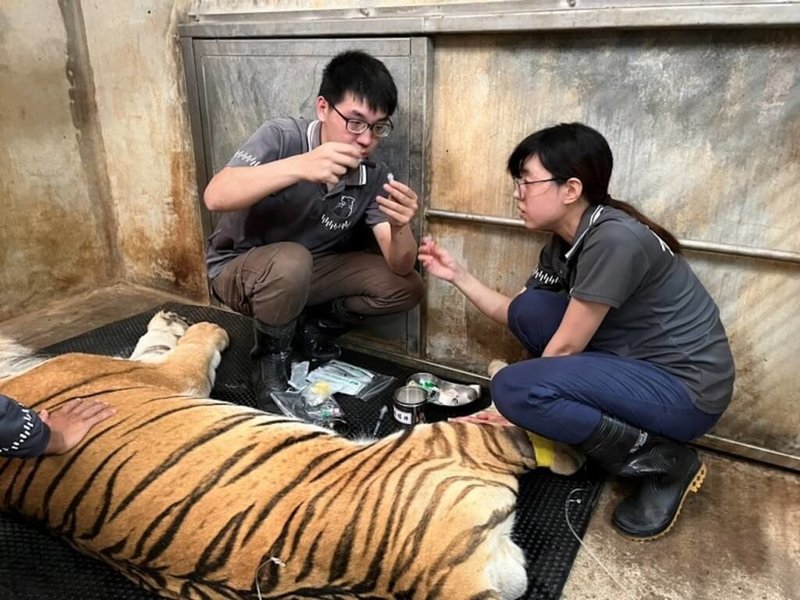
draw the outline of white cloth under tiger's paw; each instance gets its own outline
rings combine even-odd
[[[139,340],[129,359],[145,362],[154,362],[162,360],[165,355],[177,345],[177,341],[183,336],[190,325],[177,314],[166,311],[159,311],[150,320],[147,331]]]

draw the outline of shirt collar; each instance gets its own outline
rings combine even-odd
[[[575,240],[570,249],[564,254],[566,261],[569,261],[577,252],[590,228],[594,225],[600,216],[604,209],[604,205],[596,205],[593,211],[587,209],[583,214],[580,221]]]
[[[357,168],[348,172],[345,176],[331,191],[337,190],[344,181],[344,186],[364,186],[367,182],[367,167],[361,162]],[[307,131],[307,140],[309,152],[321,145],[321,121],[315,120],[309,124]]]
[[[313,150],[318,147],[321,143],[321,121],[317,120],[313,120],[309,125],[306,132],[307,138],[307,142],[309,151]]]

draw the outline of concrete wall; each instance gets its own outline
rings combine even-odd
[[[435,45],[431,194],[427,201],[431,208],[504,217],[516,216],[505,161],[517,141],[533,130],[561,121],[583,121],[606,134],[616,159],[610,194],[633,203],[680,238],[800,253],[800,211],[797,204],[800,182],[800,30],[719,31],[539,33],[535,35],[453,36],[438,38]],[[686,251],[687,259],[720,306],[738,367],[735,401],[714,432],[732,440],[747,432],[746,442],[800,456],[800,413],[790,408],[800,401],[796,359],[800,351],[800,323],[796,299],[800,293],[800,265]],[[521,347],[501,327],[491,324],[452,287],[437,281],[429,281],[427,300],[427,353],[433,359],[481,371],[493,356],[521,359]],[[542,237],[497,228],[433,221],[427,231],[469,265],[477,276],[492,287],[513,295],[524,283],[536,262]]]
[[[89,50],[95,76],[98,119],[105,143],[105,162],[108,173],[110,192],[117,220],[117,243],[126,279],[140,284],[197,295],[205,294],[205,277],[194,166],[183,81],[183,67],[174,27],[184,13],[183,3],[170,0],[129,0],[91,3],[83,2]]]
[[[57,3],[18,0],[0,5],[0,199],[0,319],[9,318],[29,308],[39,307],[58,296],[92,288],[117,278],[120,273],[120,260],[115,248],[114,219],[107,192],[108,187],[90,69],[85,61],[85,32],[72,21],[65,27],[65,17]]]
[[[176,19],[186,11],[169,0],[90,3],[7,0],[0,4],[0,269],[0,321],[43,306],[54,300],[122,280],[203,298],[205,293],[200,226],[181,63],[174,33]]]
[[[424,6],[466,4],[474,2],[474,0],[441,0],[437,1],[425,0],[192,0],[190,11],[197,14],[230,13],[257,11],[269,12],[276,11],[340,9],[390,7],[407,5],[412,6]],[[502,3],[506,0],[483,0],[484,5],[494,2]]]

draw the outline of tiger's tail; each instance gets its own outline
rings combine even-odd
[[[46,358],[35,355],[32,350],[23,346],[7,336],[0,335],[0,380],[10,377],[20,375],[46,362]]]

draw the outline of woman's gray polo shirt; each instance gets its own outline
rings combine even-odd
[[[364,248],[366,243],[364,225],[370,228],[388,219],[378,207],[376,196],[382,193],[389,171],[385,163],[377,163],[373,169],[362,164],[340,181],[329,191],[325,185],[304,181],[277,192],[242,210],[222,213],[216,229],[209,239],[206,254],[206,261],[209,278],[216,277],[227,262],[252,248],[278,242],[290,241],[302,244],[313,254],[334,251],[341,252]],[[227,166],[247,168],[307,152],[320,144],[320,122],[290,118],[278,118],[266,122],[237,150]]]
[[[674,254],[654,232],[623,211],[606,205],[588,208],[582,218],[572,247],[556,234],[541,252],[539,262],[526,286],[563,292],[577,299],[609,305],[610,309],[590,343],[589,349],[610,352],[617,355],[650,362],[679,378],[685,384],[695,405],[703,411],[714,414],[722,413],[731,400],[734,376],[734,365],[727,338],[715,303],[682,256]]]

